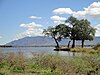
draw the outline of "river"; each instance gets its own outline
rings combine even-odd
[[[79,56],[84,54],[82,53],[76,53],[65,51],[54,51],[54,47],[0,47],[0,51],[3,52],[23,52],[25,54],[23,55],[31,56],[33,52],[34,53],[46,53],[59,55],[64,56],[69,56],[67,57],[72,56],[74,56],[72,55]]]

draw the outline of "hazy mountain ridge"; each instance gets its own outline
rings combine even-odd
[[[56,45],[54,40],[50,37],[44,36],[37,36],[35,37],[26,37],[21,39],[15,40],[6,44],[6,45],[17,46],[36,46],[41,45],[39,46],[43,45],[41,46],[48,45]],[[85,45],[94,45],[100,43],[100,37],[94,37],[96,38],[92,41],[85,41]],[[67,45],[67,44],[70,39],[64,39],[60,42],[58,42],[62,45]],[[81,41],[76,41],[76,45],[80,45],[81,43]],[[72,43],[72,42],[71,41],[71,43]]]
[[[6,44],[6,45],[19,46],[28,46],[41,45],[55,45],[55,44],[54,40],[50,37],[38,36],[34,37],[26,37],[21,39],[15,40]]]

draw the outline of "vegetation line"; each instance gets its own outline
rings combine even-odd
[[[85,55],[80,56],[82,57],[75,57],[75,56],[71,58],[69,58],[62,56],[50,54],[40,53],[36,53],[32,52],[32,56],[31,58],[27,58],[27,56],[25,56],[22,52],[14,53],[12,52],[8,53],[4,53],[0,52],[0,75],[92,75],[93,72],[93,75],[100,75],[100,58],[99,60],[100,53],[96,54],[98,53],[92,54],[88,53]]]
[[[4,45],[0,45],[1,48],[14,47],[55,47],[57,45],[39,45],[27,46],[10,46]],[[84,47],[94,47],[96,45],[84,45]],[[60,45],[60,47],[66,47],[66,45]],[[76,47],[80,47],[82,45],[76,45]],[[70,44],[69,48],[71,46]]]

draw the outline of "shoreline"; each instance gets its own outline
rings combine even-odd
[[[55,47],[55,45],[39,45],[27,46],[16,46],[8,45],[10,46],[6,45],[0,45],[0,48],[5,47]],[[87,48],[90,47],[90,48],[96,46],[94,45],[84,45],[84,49],[86,46]],[[62,47],[66,47],[66,45],[59,45]],[[81,47],[81,45],[76,45],[76,47]],[[71,45],[70,46],[71,48]]]

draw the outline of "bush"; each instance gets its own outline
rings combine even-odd
[[[61,56],[50,54],[42,54],[44,55],[40,54],[34,56],[36,57],[30,58],[28,58],[24,57],[23,53],[9,53],[5,54],[3,52],[0,56],[3,58],[0,61],[0,75],[26,75],[24,74],[28,75],[31,74],[31,75],[35,74],[33,75],[80,75],[85,74],[83,75],[88,75],[88,73],[93,72],[94,72],[94,73],[99,75],[100,73],[100,55],[99,53],[95,53],[93,54],[87,53],[87,55],[77,57],[73,56],[75,57],[67,57],[67,58],[63,56]]]
[[[96,44],[98,45],[94,46],[93,50],[94,48],[95,50],[100,51],[100,44]]]

